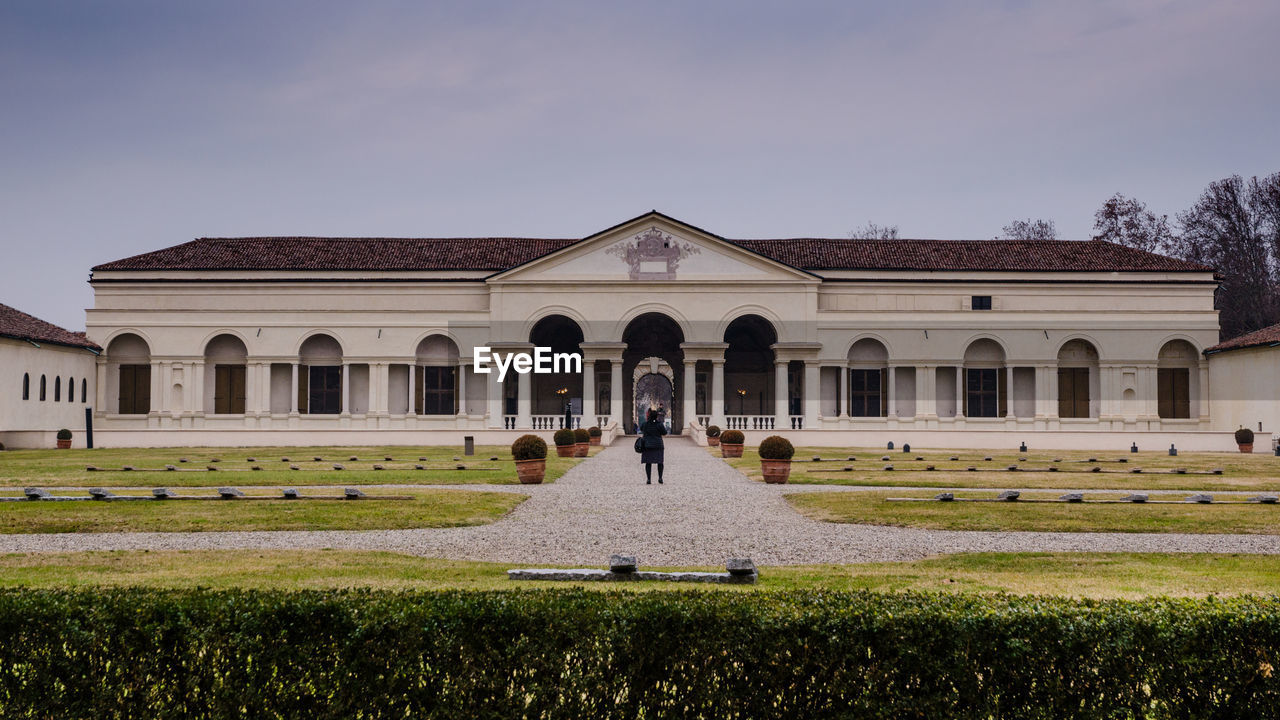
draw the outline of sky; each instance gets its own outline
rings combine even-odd
[[[1015,218],[1051,218],[1064,239],[1087,239],[1098,206],[1119,191],[1170,217],[1190,206],[1213,179],[1280,173],[1280,4],[1270,0],[1165,0],[1042,2],[846,1],[450,2],[236,2],[4,0],[0,13],[0,301],[72,330],[83,330],[91,266],[201,237],[284,235],[446,237],[469,236],[583,237],[654,208],[727,238],[843,236],[870,222],[898,226],[904,238],[989,239]]]

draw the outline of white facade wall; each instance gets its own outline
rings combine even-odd
[[[1232,431],[1241,427],[1273,433],[1280,429],[1280,347],[1255,347],[1210,354],[1210,383],[1213,390],[1211,403],[1214,429]],[[1262,447],[1260,441],[1255,440],[1255,445]]]
[[[73,430],[73,446],[84,446],[85,408],[93,406],[96,389],[95,376],[95,355],[88,350],[45,343],[33,343],[0,337],[0,440],[7,448],[28,447],[53,447],[56,433],[61,428]],[[23,400],[23,375],[29,378],[29,399]],[[40,401],[40,383],[42,376],[45,380],[45,399]],[[69,401],[68,384],[73,385],[74,399]],[[55,400],[55,382],[59,387],[60,400]],[[82,384],[88,392],[87,403],[82,396]]]
[[[738,413],[776,418],[778,430],[802,421],[806,435],[830,430],[823,444],[852,444],[864,432],[951,432],[966,444],[998,431],[994,445],[1007,445],[1009,433],[1191,433],[1223,428],[1211,415],[1210,393],[1220,381],[1199,352],[1219,341],[1210,273],[1044,273],[823,271],[822,277],[782,265],[678,223],[646,217],[504,273],[462,272],[99,272],[94,277],[95,307],[87,313],[88,337],[109,350],[99,363],[101,428],[115,432],[187,431],[181,437],[258,440],[262,430],[281,431],[272,443],[305,436],[305,431],[346,433],[342,442],[381,442],[426,430],[455,432],[524,429],[536,423],[526,385],[521,387],[514,417],[495,378],[469,369],[473,346],[526,349],[535,323],[554,314],[569,318],[581,329],[588,358],[602,361],[602,378],[622,364],[627,325],[646,312],[664,315],[680,330],[684,362],[707,361],[723,384],[710,393],[712,423]],[[723,372],[725,329],[743,315],[759,315],[776,331],[775,362],[800,364],[808,388],[801,417],[789,419],[775,392],[786,371],[743,375]],[[339,344],[350,396],[341,414],[320,416],[294,412],[293,369],[306,338],[326,333]],[[456,347],[464,389],[457,416],[417,416],[407,402],[420,344],[432,335],[448,337]],[[892,390],[886,417],[854,418],[847,413],[847,372],[852,344],[865,338],[880,343]],[[125,416],[114,413],[112,341],[133,334],[145,343],[153,373],[151,413]],[[983,340],[998,348],[985,364],[998,369],[1010,412],[997,418],[965,418],[956,379],[972,343]],[[246,348],[247,400],[244,416],[213,417],[209,343],[222,334],[237,337]],[[653,227],[693,249],[670,279],[635,280],[611,250]],[[1086,341],[1096,352],[1096,367],[1090,367],[1090,418],[1059,418],[1056,393],[1059,353],[1072,340]],[[1172,340],[1186,341],[1195,353],[1190,364],[1190,418],[1159,418],[1156,395],[1161,349]],[[990,294],[992,310],[972,310],[970,298]]]

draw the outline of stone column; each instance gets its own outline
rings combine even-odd
[[[955,419],[964,419],[965,375],[963,364],[956,367],[956,402]]]
[[[775,427],[779,429],[789,428],[788,385],[788,362],[778,360],[775,364]]]
[[[582,405],[582,427],[590,427],[596,424],[597,409],[596,403],[595,368],[595,359],[584,353],[583,362]]]
[[[342,367],[341,383],[342,387],[341,414],[346,415],[350,414],[350,380],[351,376],[350,369],[350,364],[344,361]]]
[[[1210,421],[1209,378],[1208,364],[1202,360],[1199,365],[1198,372],[1198,406],[1196,415],[1191,416],[1198,419],[1202,422]]]
[[[619,429],[625,431],[625,423],[623,417],[623,362],[621,356],[609,358],[610,364],[610,420],[618,423]]]
[[[487,427],[492,428],[504,428],[503,411],[503,399],[502,386],[498,381],[498,374],[495,369],[490,368],[490,372],[486,374],[486,397],[488,412],[488,420]]]
[[[299,383],[300,365],[297,361],[291,364],[291,382],[290,405],[290,414],[294,415],[298,415],[300,411],[299,407],[298,398],[300,390]]]
[[[886,414],[888,419],[897,419],[896,388],[896,367],[891,365],[887,369],[887,410]]]
[[[685,427],[696,421],[696,361],[686,360],[683,364],[684,375],[683,384],[683,422]]]
[[[1007,388],[1006,393],[1006,417],[1012,419],[1016,417],[1014,391],[1014,367],[1011,365],[1006,365],[1005,371]]]
[[[467,365],[461,363],[456,367],[457,377],[458,377],[457,386],[458,397],[457,402],[459,415],[467,415],[466,398],[466,387]]]
[[[712,359],[712,372],[711,423],[723,428],[726,423],[724,389],[724,358]]]
[[[1058,403],[1060,391],[1058,381],[1058,374],[1056,366],[1050,366],[1046,368],[1047,373],[1046,416],[1051,419],[1059,419]],[[1100,377],[1099,387],[1104,386]]]
[[[804,364],[804,379],[802,393],[802,405],[804,418],[803,425],[804,429],[817,429],[819,425],[819,420],[821,413],[821,366],[815,361],[806,360]]]
[[[406,416],[416,416],[416,364],[408,364],[407,369],[408,375],[407,382],[408,402]]]
[[[194,364],[194,369],[192,387],[195,392],[195,401],[191,409],[201,416],[212,411],[205,408],[205,363],[197,360]],[[159,397],[154,391],[158,373],[153,363],[152,378],[152,411],[156,410],[155,405]]]
[[[95,414],[107,414],[107,409],[106,400],[107,386],[108,364],[105,358],[98,356],[96,362],[95,407],[94,405]]]
[[[847,419],[851,417],[849,410],[851,405],[851,384],[849,376],[851,370],[846,365],[839,368],[840,381],[836,384],[841,393],[839,401],[839,417],[843,419]]]
[[[508,373],[517,383],[517,428],[527,429],[532,427],[531,398],[531,375],[516,373]]]

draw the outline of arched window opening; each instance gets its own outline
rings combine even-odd
[[[74,377],[72,376],[68,378],[67,389],[68,387],[67,396],[67,402],[72,403],[74,402],[75,390]]]
[[[299,411],[303,414],[340,414],[342,410],[343,384],[343,357],[342,348],[335,338],[327,335],[315,335],[305,341],[300,350],[300,359],[298,397]]]
[[[22,384],[22,398],[24,401],[29,400],[30,392],[30,378],[29,373],[24,373]]]
[[[83,404],[87,403],[87,379],[83,378],[82,377],[80,394],[81,398],[81,403]]]
[[[981,339],[971,343],[964,355],[965,375],[964,416],[976,418],[993,418],[1005,416],[1007,412],[1007,397],[1008,393],[1004,350],[995,342],[988,339]]]
[[[849,415],[853,417],[881,417],[887,415],[887,349],[877,340],[866,338],[854,343],[847,356],[849,379],[849,397],[848,401]]]
[[[116,413],[128,415],[145,415],[151,411],[151,376],[150,353],[147,343],[139,336],[132,334],[124,334],[112,340],[107,349],[106,353],[110,367],[115,367],[115,372],[108,371],[109,378],[113,375],[116,382]]]
[[[40,389],[39,400],[42,402],[46,400],[46,393],[47,387],[46,376],[42,374],[40,381]]]
[[[1158,386],[1158,414],[1163,419],[1189,419],[1191,415],[1190,399],[1191,397],[1192,369],[1198,366],[1198,353],[1188,342],[1181,340],[1174,340],[1165,344],[1159,352],[1157,376]]]

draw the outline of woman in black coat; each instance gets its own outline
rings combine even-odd
[[[658,473],[658,483],[663,485],[664,453],[664,444],[662,436],[667,434],[665,426],[661,421],[657,409],[650,409],[647,414],[647,420],[639,428],[643,445],[641,456],[641,461],[644,465],[646,474],[646,484],[652,484],[652,465],[657,463]]]

